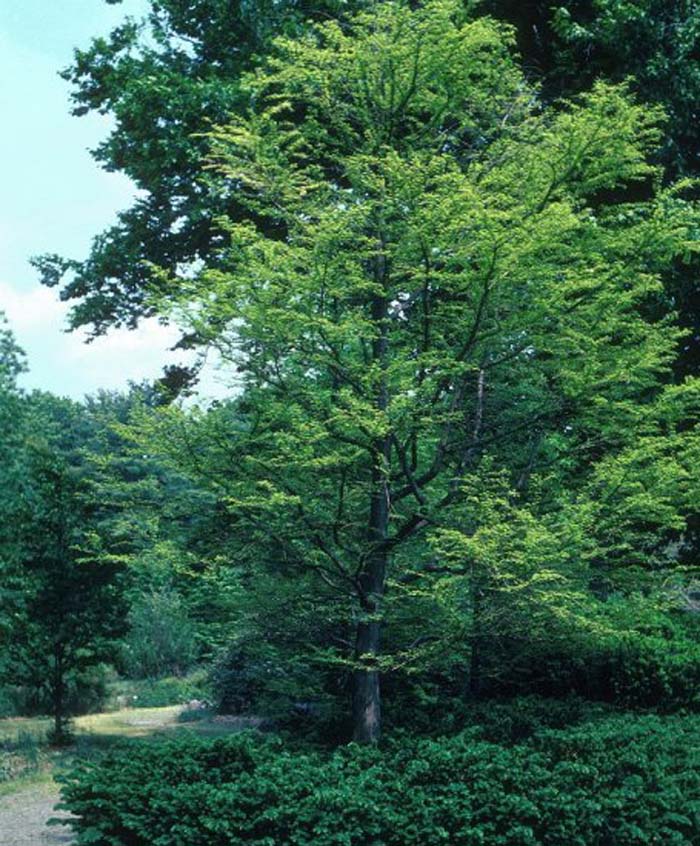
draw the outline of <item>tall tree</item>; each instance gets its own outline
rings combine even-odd
[[[249,3],[238,0],[151,0],[149,12],[143,21],[128,19],[107,36],[96,38],[87,49],[76,50],[73,64],[62,73],[72,85],[73,113],[78,116],[93,112],[111,114],[115,127],[94,152],[95,160],[106,170],[123,172],[137,185],[140,195],[131,208],[119,214],[116,224],[95,237],[89,256],[79,260],[51,254],[35,260],[46,285],[62,284],[62,298],[76,301],[71,318],[73,326],[90,326],[98,335],[114,325],[134,326],[143,315],[151,313],[146,294],[155,282],[150,263],[182,272],[199,259],[214,261],[223,238],[217,220],[223,213],[234,217],[240,212],[237,198],[212,191],[205,180],[198,178],[199,163],[206,146],[203,135],[213,123],[224,121],[241,104],[240,77],[268,47],[272,35],[300,30],[308,19],[322,20],[343,13],[349,5],[339,0],[313,0]]]
[[[465,479],[487,452],[519,487],[553,460],[563,478],[573,465],[582,478],[605,456],[625,448],[651,414],[681,334],[667,321],[646,319],[645,310],[661,288],[660,275],[676,257],[691,250],[695,211],[678,190],[657,190],[647,203],[623,202],[624,189],[659,175],[646,159],[660,139],[658,111],[636,104],[623,89],[600,85],[579,101],[544,110],[514,63],[512,31],[489,19],[469,20],[457,3],[437,1],[412,10],[401,4],[383,4],[343,25],[323,23],[297,39],[277,38],[274,54],[260,71],[245,78],[249,112],[211,135],[217,191],[245,200],[249,219],[229,221],[228,273],[216,267],[172,283],[163,272],[161,308],[176,311],[189,331],[236,362],[245,384],[240,431],[231,449],[236,470],[227,499],[241,519],[276,538],[339,594],[354,601],[354,736],[371,743],[380,735],[381,644],[387,584],[400,578],[411,549],[460,497]]]
[[[512,22],[517,26],[519,47],[529,71],[542,80],[547,100],[584,91],[597,79],[619,82],[627,81],[642,100],[663,108],[665,114],[664,135],[653,157],[664,165],[667,180],[697,176],[700,171],[700,126],[696,109],[700,92],[700,4],[695,0],[573,0],[557,3],[543,2],[521,3],[510,0],[486,0],[482,9]],[[664,296],[659,298],[659,308],[667,313],[677,311],[679,324],[688,331],[685,342],[678,352],[677,377],[700,372],[700,289],[697,260],[680,265],[667,277]],[[638,191],[645,192],[645,186],[640,184]]]
[[[14,504],[12,494],[21,475],[20,456],[23,434],[22,420],[23,398],[16,381],[26,366],[24,356],[5,320],[4,315],[0,313],[0,485],[3,492],[0,496],[0,635],[3,641],[12,625],[12,602],[16,598],[18,589],[14,567],[17,551],[12,531],[12,519]]]

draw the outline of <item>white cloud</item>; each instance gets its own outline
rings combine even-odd
[[[39,286],[25,290],[0,282],[0,310],[4,311],[19,343],[27,354],[30,371],[23,380],[26,387],[43,389],[77,398],[100,389],[125,389],[128,383],[157,378],[167,363],[189,364],[194,355],[171,349],[179,337],[177,328],[163,325],[154,319],[145,320],[137,330],[117,329],[88,343],[84,331],[66,332],[69,305],[60,301],[55,290]],[[223,373],[217,377],[215,367],[206,368],[200,392],[203,397],[224,396],[231,393],[223,384]]]
[[[6,283],[0,282],[0,306],[10,322],[14,331],[17,335],[32,333],[45,329],[47,325],[62,325],[68,310],[65,304],[60,302],[53,291],[45,287],[37,287],[28,291],[19,291]]]

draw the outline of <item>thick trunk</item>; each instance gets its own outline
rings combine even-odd
[[[380,675],[377,665],[381,642],[381,607],[384,594],[388,555],[386,544],[388,536],[390,509],[390,492],[388,482],[388,470],[391,458],[391,441],[388,434],[373,443],[372,458],[371,493],[367,536],[369,552],[360,576],[362,616],[356,632],[356,668],[353,681],[353,738],[358,743],[377,743],[381,730],[381,704]],[[378,296],[373,302],[372,316],[379,331],[372,347],[374,361],[379,364],[382,375],[377,387],[376,408],[383,413],[388,407],[389,399],[386,375],[388,345],[387,300]],[[382,257],[377,266],[376,281],[383,281],[386,269]]]
[[[373,548],[360,578],[361,589],[362,618],[358,624],[356,635],[356,660],[358,664],[353,678],[353,737],[357,743],[374,743],[378,741],[381,730],[381,708],[380,675],[377,666],[381,643],[381,605],[384,594],[387,564],[387,554],[385,544],[388,532],[389,512],[389,497],[385,479],[383,445],[372,476],[374,482],[369,524],[369,541]]]
[[[371,667],[371,663],[378,655],[380,647],[381,628],[379,621],[361,622],[358,627],[356,648],[358,660],[362,660],[367,666],[356,669],[354,676],[353,693],[353,738],[357,743],[369,744],[378,742],[381,731],[381,702],[380,677],[377,669]]]

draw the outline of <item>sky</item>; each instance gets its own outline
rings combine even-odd
[[[88,345],[82,332],[66,333],[67,306],[59,301],[57,291],[41,286],[28,260],[32,256],[50,252],[77,259],[85,257],[93,237],[113,222],[117,211],[130,205],[136,189],[124,175],[101,171],[88,152],[106,136],[110,126],[108,117],[93,115],[77,118],[70,115],[69,86],[57,73],[70,64],[73,48],[87,46],[93,37],[106,34],[128,14],[139,15],[146,10],[147,0],[126,0],[115,6],[100,0],[0,0],[0,197],[0,311],[4,311],[15,336],[27,354],[30,371],[22,380],[26,389],[38,388],[78,399],[101,388],[122,390],[130,381],[156,378],[166,363],[184,360],[168,350],[177,338],[177,330],[149,321],[136,331],[115,330]],[[202,391],[206,395],[222,394],[216,375],[207,373]]]

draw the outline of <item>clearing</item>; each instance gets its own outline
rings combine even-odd
[[[115,712],[80,717],[75,720],[76,745],[65,752],[44,753],[31,743],[38,744],[51,724],[48,719],[15,718],[0,720],[0,744],[15,744],[29,751],[28,756],[34,759],[28,774],[15,780],[0,782],[0,846],[57,846],[73,843],[73,838],[69,828],[60,825],[48,826],[47,821],[53,817],[67,817],[67,814],[53,810],[59,799],[59,788],[53,778],[53,773],[80,757],[107,747],[113,742],[126,737],[143,737],[163,736],[177,732],[191,732],[208,735],[219,735],[255,726],[259,720],[239,718],[208,718],[191,722],[179,722],[178,718],[183,709],[180,705],[161,708],[128,709]]]

